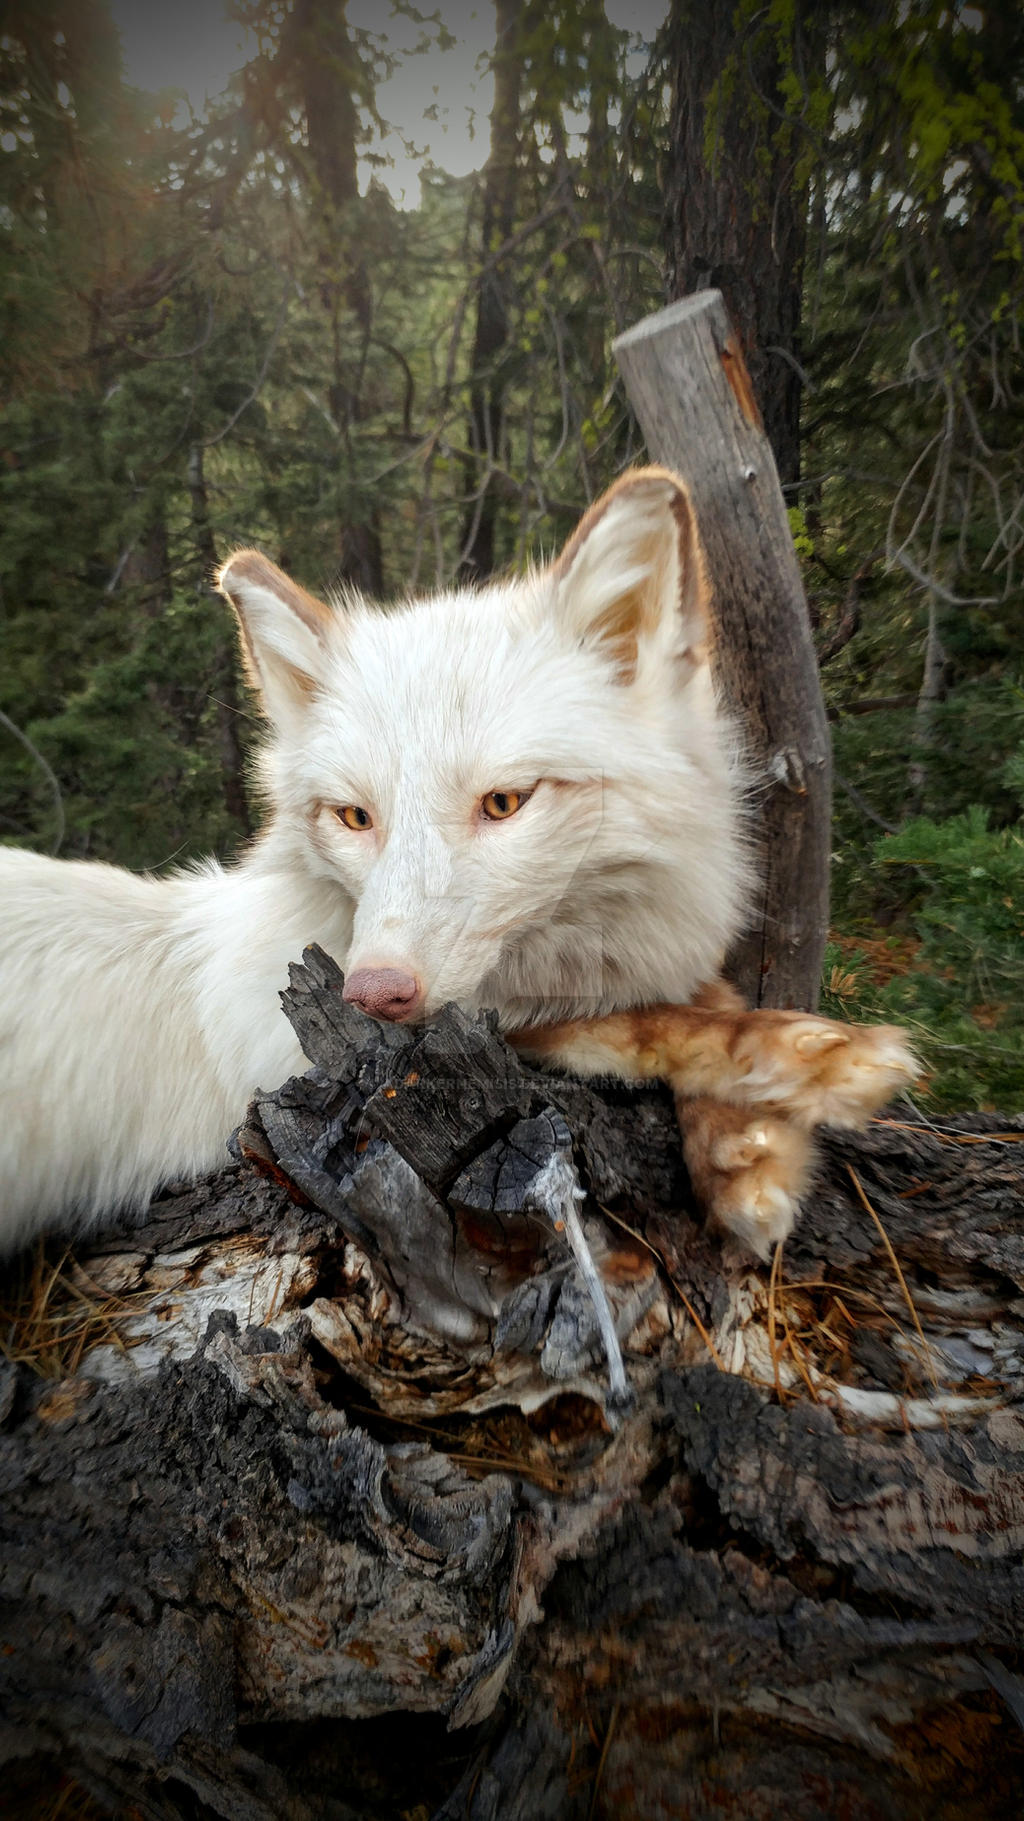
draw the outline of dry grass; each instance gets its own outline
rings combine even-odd
[[[111,1344],[125,1351],[127,1344],[118,1324],[144,1304],[145,1298],[128,1298],[110,1293],[91,1281],[66,1248],[57,1254],[40,1242],[0,1279],[0,1352],[12,1363],[26,1365],[43,1378],[58,1380],[74,1375],[88,1351],[98,1344]]]
[[[588,1811],[588,1821],[595,1821],[602,1782],[613,1737],[620,1711],[620,1703],[617,1699],[612,1708],[601,1746],[600,1755],[594,1778],[591,1800]]]
[[[776,1395],[782,1403],[805,1394],[814,1402],[819,1402],[822,1379],[848,1383],[857,1377],[851,1344],[858,1331],[895,1332],[911,1344],[911,1335],[875,1293],[852,1284],[826,1280],[786,1281],[783,1277],[783,1246],[779,1244],[773,1254],[767,1289],[766,1329]],[[939,1390],[931,1354],[906,1279],[879,1215],[869,1202],[859,1178],[850,1167],[854,1190],[880,1235],[884,1251],[909,1312],[917,1344],[934,1388]],[[663,1258],[638,1230],[607,1208],[601,1212],[653,1254],[700,1335],[718,1370],[726,1370],[715,1342]],[[802,1392],[783,1383],[781,1365],[787,1354],[803,1385]],[[950,1135],[949,1142],[977,1142],[975,1135]],[[931,1184],[915,1184],[906,1195],[921,1194]],[[998,1134],[999,1139],[1024,1139],[1022,1134]]]
[[[50,1762],[33,1759],[6,1768],[4,1794],[0,1799],[0,1811],[7,1821],[112,1821],[109,1810],[96,1803],[80,1785]],[[132,1809],[123,1811],[122,1821],[129,1821],[138,1811]]]
[[[540,1429],[544,1411],[535,1412],[532,1422],[511,1406],[499,1406],[484,1416],[450,1420],[447,1426],[405,1416],[391,1416],[376,1406],[346,1400],[346,1413],[373,1419],[375,1430],[401,1440],[420,1435],[476,1480],[496,1471],[523,1478],[553,1493],[569,1493],[577,1480],[572,1465],[559,1461],[558,1450],[569,1437],[543,1435]],[[596,1415],[590,1428],[604,1426]]]
[[[812,1373],[812,1363],[807,1345],[808,1329],[813,1337],[815,1324],[807,1322],[802,1312],[797,1310],[788,1295],[793,1286],[783,1283],[781,1278],[783,1247],[780,1242],[774,1251],[769,1283],[767,1317],[767,1328],[776,1391],[781,1401],[783,1397],[775,1319],[781,1322],[785,1346],[812,1402],[820,1401]]]
[[[856,1383],[858,1370],[852,1344],[859,1333],[899,1334],[911,1354],[921,1353],[933,1384],[937,1388],[930,1350],[919,1324],[902,1272],[897,1277],[912,1313],[914,1331],[900,1322],[875,1293],[849,1282],[821,1279],[782,1281],[774,1263],[767,1296],[766,1326],[773,1367],[774,1387],[780,1402],[795,1400],[805,1392],[782,1382],[780,1364],[787,1353],[812,1400],[820,1402],[820,1392],[829,1380],[845,1384]],[[898,1362],[905,1367],[905,1356]]]
[[[861,1204],[872,1220],[881,1238],[888,1258],[892,1266],[915,1328],[934,1389],[938,1393],[939,1387],[930,1349],[927,1342],[903,1272],[882,1220],[868,1198],[858,1175],[851,1165],[846,1166]]]
[[[1024,1143],[1024,1131],[983,1133],[960,1133],[952,1132],[934,1124],[925,1125],[879,1118],[871,1121],[871,1124],[894,1130],[905,1131],[933,1138],[940,1143],[967,1146],[991,1144]]]

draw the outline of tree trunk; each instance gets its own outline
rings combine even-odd
[[[330,323],[334,372],[329,394],[331,412],[339,432],[346,472],[337,579],[377,598],[383,591],[383,564],[377,501],[364,496],[356,466],[352,430],[365,414],[363,387],[373,316],[372,286],[359,234],[359,210],[356,94],[363,72],[348,30],[345,0],[296,0],[289,27],[306,118],[307,142],[315,179],[312,188],[312,216],[319,239],[320,295]],[[346,317],[356,326],[359,344],[355,360],[343,347]]]
[[[145,1227],[79,1250],[60,1300],[51,1260],[32,1308],[8,1334],[15,1356],[64,1337],[82,1357],[46,1382],[16,1364],[0,1378],[0,1759],[24,1778],[59,1763],[107,1806],[158,1821],[195,1815],[245,1821],[343,1821],[416,1812],[491,1821],[684,1815],[727,1821],[786,1812],[804,1821],[1017,1820],[1024,1688],[1012,1665],[1024,1639],[1024,1273],[1022,1121],[880,1124],[832,1144],[785,1268],[770,1277],[704,1233],[690,1208],[669,1096],[545,1077],[523,1067],[489,1026],[451,1009],[424,1031],[375,1026],[342,1001],[338,969],[314,949],[284,999],[314,1070],[255,1101],[236,1142],[242,1166],[158,1199]],[[594,1304],[564,1239],[577,1179],[587,1186],[583,1225],[627,1364],[627,1395],[613,1397]]]
[[[649,317],[617,340],[613,347],[651,454],[680,472],[690,490],[709,566],[713,597],[715,676],[725,702],[734,715],[751,759],[756,806],[752,821],[761,885],[749,933],[730,956],[728,972],[753,1005],[815,1007],[828,926],[831,782],[830,741],[805,596],[778,479],[738,344],[719,293],[705,292]]]
[[[747,364],[784,489],[794,486],[800,474],[800,329],[808,205],[809,146],[802,124],[809,80],[823,60],[821,10],[801,0],[785,11],[785,25],[769,9],[672,0],[668,31],[672,108],[665,186],[668,296],[674,300],[711,286],[722,290]],[[803,109],[787,89],[787,81],[803,86]]]
[[[511,281],[508,265],[493,261],[493,255],[511,235],[514,226],[520,115],[521,55],[519,41],[523,11],[522,0],[495,0],[494,98],[490,121],[490,150],[484,174],[481,256],[484,264],[478,290],[476,323],[471,370],[469,441],[475,459],[466,465],[470,492],[464,525],[460,575],[467,580],[487,578],[495,569],[495,536],[498,497],[490,481],[491,468],[502,459],[504,381],[499,367],[508,337],[508,287]]]
[[[119,591],[128,596],[140,618],[157,621],[166,614],[171,602],[171,579],[166,519],[163,500],[157,500],[153,505],[146,524],[122,563],[118,581]]]
[[[225,808],[238,823],[243,836],[251,835],[253,827],[245,789],[245,758],[239,735],[240,718],[243,711],[240,696],[235,642],[231,637],[229,623],[225,621],[224,634],[218,644],[211,686],[217,718]],[[198,591],[205,595],[210,591],[218,558],[210,517],[202,442],[190,445],[187,470],[187,482],[191,505],[193,542],[196,558],[196,583]]]

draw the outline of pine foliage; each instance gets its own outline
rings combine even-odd
[[[480,173],[460,180],[426,167],[419,208],[400,212],[372,175],[384,143],[376,89],[396,58],[389,36],[349,26],[342,0],[237,0],[260,49],[203,119],[126,85],[105,0],[14,0],[0,47],[0,710],[0,838],[147,868],[232,849],[251,832],[244,763],[253,725],[210,570],[236,541],[257,542],[316,591],[347,583],[398,596],[551,551],[587,502],[642,450],[609,353],[614,334],[664,302],[673,121],[669,80],[681,25],[699,32],[702,11],[673,0],[663,37],[647,49],[608,23],[603,6],[500,2],[497,100]],[[923,1034],[934,1105],[1024,1104],[1022,822],[1024,707],[1019,615],[1024,536],[1021,340],[1024,288],[1024,19],[1010,0],[986,8],[743,2],[732,21],[733,50],[706,98],[708,184],[716,180],[714,120],[749,118],[751,134],[730,148],[730,182],[746,156],[753,186],[779,151],[807,219],[800,341],[766,352],[803,376],[802,448],[788,496],[819,643],[836,747],[835,925],[826,990],[837,1009],[911,1019]],[[425,41],[445,38],[445,25],[405,9]],[[770,66],[773,93],[743,87]]]

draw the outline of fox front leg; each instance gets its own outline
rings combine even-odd
[[[526,1056],[589,1075],[607,1073],[629,1079],[666,1078],[679,1096],[708,1098],[767,1109],[809,1131],[819,1125],[859,1129],[900,1089],[914,1080],[920,1069],[904,1031],[895,1026],[850,1026],[798,1011],[748,1010],[726,982],[713,982],[688,1006],[664,1005],[518,1032],[512,1040]]]
[[[694,1100],[676,1093],[676,1105],[685,1161],[695,1196],[710,1220],[738,1237],[759,1258],[768,1263],[775,1245],[785,1240],[792,1231],[814,1167],[815,1155],[811,1137],[792,1122],[768,1112],[704,1098]]]
[[[919,1070],[904,1033],[894,1027],[850,1027],[800,1012],[749,1011],[727,982],[711,982],[690,1006],[660,1006],[520,1032],[512,1040],[530,1058],[587,1075],[609,1074],[628,1079],[665,1078],[673,1086],[687,1165],[696,1194],[708,1215],[740,1238],[762,1260],[790,1233],[815,1160],[809,1130],[819,1124],[859,1127]]]
[[[767,1262],[775,1244],[791,1233],[813,1167],[814,1155],[811,1137],[792,1122],[769,1110],[704,1097],[694,1098],[684,1089],[676,1089],[675,1100],[686,1166],[696,1199],[708,1220],[737,1236],[755,1256]],[[604,1073],[637,1080],[639,1071],[630,1065],[632,1058],[622,1052],[604,1053],[597,1068],[592,1045],[565,1037],[556,1054],[540,1055],[541,1044],[516,1036],[512,1041],[525,1053],[583,1074]],[[531,1039],[545,1037],[547,1032],[530,1032]]]

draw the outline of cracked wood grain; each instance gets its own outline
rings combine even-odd
[[[447,1012],[428,1033],[381,1029],[343,1005],[334,964],[310,951],[288,994],[314,1068],[255,1102],[237,1139],[238,1164],[155,1202],[146,1225],[94,1241],[68,1269],[81,1292],[120,1298],[122,1350],[100,1337],[73,1376],[49,1381],[8,1365],[0,1375],[0,1761],[68,1767],[111,1812],[335,1821],[424,1807],[442,1817],[772,1816],[781,1796],[796,1816],[1017,1818],[1024,1753],[1014,1706],[1024,1625],[1024,1122],[977,1116],[938,1133],[900,1121],[826,1142],[816,1191],[775,1283],[703,1231],[688,1198],[670,1098],[544,1076],[522,1066],[489,1024]],[[606,1291],[634,1403],[616,1427],[607,1419],[608,1369],[592,1303],[563,1238],[530,1202],[539,1171],[566,1150],[587,1198],[582,1223]],[[895,1248],[919,1313],[927,1360],[875,1225],[852,1190],[851,1165]]]

